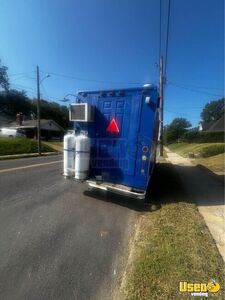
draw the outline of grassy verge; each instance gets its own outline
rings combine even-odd
[[[219,173],[224,172],[225,168],[225,154],[223,153],[221,154],[220,154],[206,158],[199,158],[194,160],[194,163],[197,164],[201,165],[209,169],[214,172],[218,172]]]
[[[33,153],[37,153],[38,151],[37,145],[37,141],[31,140],[32,139],[20,138],[5,138],[1,137],[0,140],[0,156],[5,155],[25,154]],[[48,152],[55,152],[55,150],[51,147],[42,143],[42,151],[43,153]]]
[[[170,164],[166,163],[161,163],[158,167],[155,178],[151,197],[155,201],[161,202],[161,209],[155,212],[147,213],[143,215],[139,224],[138,233],[137,237],[135,241],[123,289],[123,299],[161,300],[191,299],[190,295],[181,295],[178,290],[179,286],[179,281],[191,281],[208,282],[212,278],[217,280],[222,286],[225,275],[223,265],[223,260],[219,254],[214,241],[196,207],[195,204],[189,202],[181,186],[180,180]],[[208,299],[224,299],[221,290],[219,293]]]
[[[201,157],[195,158],[192,162],[197,165],[201,165],[209,169],[213,172],[224,172],[225,168],[225,153],[221,153],[216,155],[210,155],[211,154],[218,149],[223,150],[225,144],[221,143],[214,143],[194,144],[181,143],[177,144],[173,144],[169,145],[169,149],[174,152],[182,156],[187,157],[189,152],[191,152],[195,154],[204,153],[208,154],[210,156],[208,157]]]
[[[202,144],[196,143],[190,143],[192,144],[184,143],[176,143],[168,146],[169,149],[181,155],[182,156],[187,157],[189,152],[193,153],[196,155],[208,156],[224,153],[224,148],[225,144],[223,143],[200,143]]]

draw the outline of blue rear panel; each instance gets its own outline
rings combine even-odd
[[[98,175],[101,175],[104,181],[125,185],[138,189],[146,190],[151,171],[155,161],[156,144],[158,135],[158,108],[157,110],[158,95],[156,87],[149,87],[144,89],[140,88],[100,92],[82,92],[78,93],[77,98],[78,102],[90,103],[94,108],[94,122],[84,123],[78,123],[82,130],[88,130],[88,135],[91,139],[91,154],[90,177],[94,178]],[[119,132],[113,133],[106,131],[109,125],[113,118],[114,118],[118,126]]]

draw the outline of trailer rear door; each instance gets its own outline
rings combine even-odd
[[[117,178],[123,175],[134,175],[135,169],[137,150],[137,140],[139,128],[142,99],[142,95],[138,95],[136,96],[110,97],[101,97],[98,101],[98,110],[96,114],[96,145],[98,161],[98,167],[102,168],[102,171],[109,172],[110,178],[114,177]]]

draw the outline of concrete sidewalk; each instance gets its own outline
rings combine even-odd
[[[224,191],[223,183],[219,180],[216,174],[215,175],[210,171],[204,170],[192,164],[190,159],[184,158],[177,154],[172,152],[166,147],[167,160],[173,164],[182,181],[183,185],[187,192],[190,197],[190,201],[196,202],[198,209],[200,213],[203,217],[215,241],[219,251],[225,262],[225,214]]]

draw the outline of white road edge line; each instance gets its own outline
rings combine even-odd
[[[38,164],[35,164],[31,165],[18,167],[5,169],[1,170],[0,169],[0,173],[3,173],[12,171],[25,169],[38,167],[48,165],[59,163],[64,161],[62,160],[58,161],[54,161],[45,163]]]

